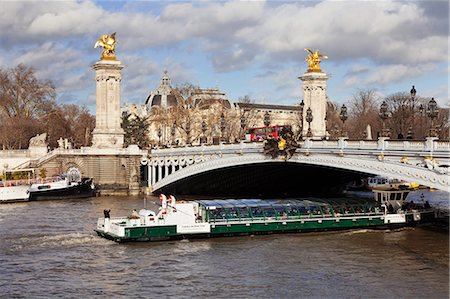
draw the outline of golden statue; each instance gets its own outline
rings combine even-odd
[[[115,53],[114,51],[115,49],[116,38],[115,37],[116,31],[109,36],[105,34],[103,34],[101,38],[95,43],[94,48],[100,47],[104,48],[101,59],[104,60],[116,60]]]
[[[306,60],[308,63],[308,68],[307,72],[321,72],[320,66],[321,58],[326,59],[328,58],[328,56],[321,54],[319,54],[319,50],[317,50],[314,52],[309,49],[305,48],[305,51],[309,52],[308,57]]]

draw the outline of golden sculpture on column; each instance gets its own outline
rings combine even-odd
[[[95,43],[94,48],[101,47],[105,49],[103,50],[101,60],[116,60],[115,53],[115,48],[116,40],[115,36],[116,32],[115,32],[110,35],[104,34],[103,34],[101,38]]]
[[[316,50],[314,53],[312,50],[305,48],[304,50],[308,52],[308,57],[306,60],[308,63],[308,68],[307,72],[322,72],[320,68],[320,66],[321,58],[326,59],[328,58],[328,56],[321,54],[319,54],[319,50]]]

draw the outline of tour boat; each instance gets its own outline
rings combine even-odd
[[[132,241],[157,241],[173,239],[206,238],[210,237],[244,235],[303,232],[337,230],[363,228],[396,228],[434,219],[434,210],[427,205],[420,206],[415,204],[406,202],[407,191],[389,191],[375,190],[375,201],[358,204],[347,204],[343,202],[328,203],[304,199],[288,200],[235,199],[223,200],[197,200],[186,202],[176,202],[175,196],[160,195],[161,205],[158,212],[145,209],[134,211],[129,217],[110,217],[110,210],[104,210],[104,217],[98,219],[96,231],[99,236],[119,242]]]
[[[408,182],[396,179],[379,176],[375,176],[373,177],[369,177],[367,181],[367,185],[369,190],[406,190],[417,189],[419,186],[419,184],[410,182]]]
[[[70,180],[68,176],[61,176],[57,177],[54,177],[36,182],[29,187],[30,196],[29,201],[37,200],[60,199],[83,198],[91,197],[95,195],[95,186],[91,178],[83,178],[78,181],[74,181]]]

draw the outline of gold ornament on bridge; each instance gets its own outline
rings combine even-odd
[[[104,34],[103,34],[101,38],[95,43],[94,48],[100,47],[104,48],[101,59],[104,60],[116,60],[115,53],[115,48],[116,40],[115,36],[116,32],[115,32],[110,35]]]
[[[307,72],[322,72],[320,68],[320,66],[321,58],[326,59],[328,58],[328,56],[321,54],[319,54],[319,50],[316,50],[314,53],[312,50],[305,48],[304,50],[308,52],[308,57],[306,60],[308,63],[308,68]]]

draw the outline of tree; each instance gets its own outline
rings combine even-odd
[[[132,114],[128,112],[124,112],[122,115],[122,123],[121,125],[125,132],[124,139],[124,146],[126,147],[132,144],[137,144],[141,148],[147,148],[149,145],[148,139],[149,127],[148,117],[141,117],[137,115]]]
[[[367,136],[365,136],[367,125],[370,125],[372,129],[372,132],[379,132],[381,128],[378,112],[379,112],[378,105],[381,102],[375,90],[371,89],[360,89],[355,93],[351,99],[348,104],[349,110],[349,118],[346,127],[350,138],[363,138]],[[340,110],[337,112],[340,113]]]
[[[49,81],[42,81],[37,79],[32,68],[19,64],[17,67],[5,70],[0,69],[0,122],[2,129],[0,132],[0,140],[2,148],[15,149],[26,148],[31,137],[44,130],[39,118],[44,115],[48,107],[54,105],[54,101],[56,93],[53,84]]]
[[[45,105],[54,101],[56,95],[54,86],[51,81],[42,81],[37,79],[32,68],[19,64],[17,67],[7,70],[0,69],[0,110],[5,117],[11,117],[30,118],[37,117]]]
[[[72,143],[74,147],[86,146],[90,144],[91,132],[95,125],[95,119],[88,111],[86,107],[80,107],[76,105],[58,105],[55,101],[56,94],[55,89],[51,81],[43,81],[39,80],[35,77],[33,69],[21,64],[12,69],[4,70],[0,69],[0,125],[4,129],[0,131],[0,143],[3,148],[12,149],[17,149],[26,148],[29,143],[29,139],[37,134],[47,132],[47,141],[50,147],[58,147],[58,138],[66,138]]]

